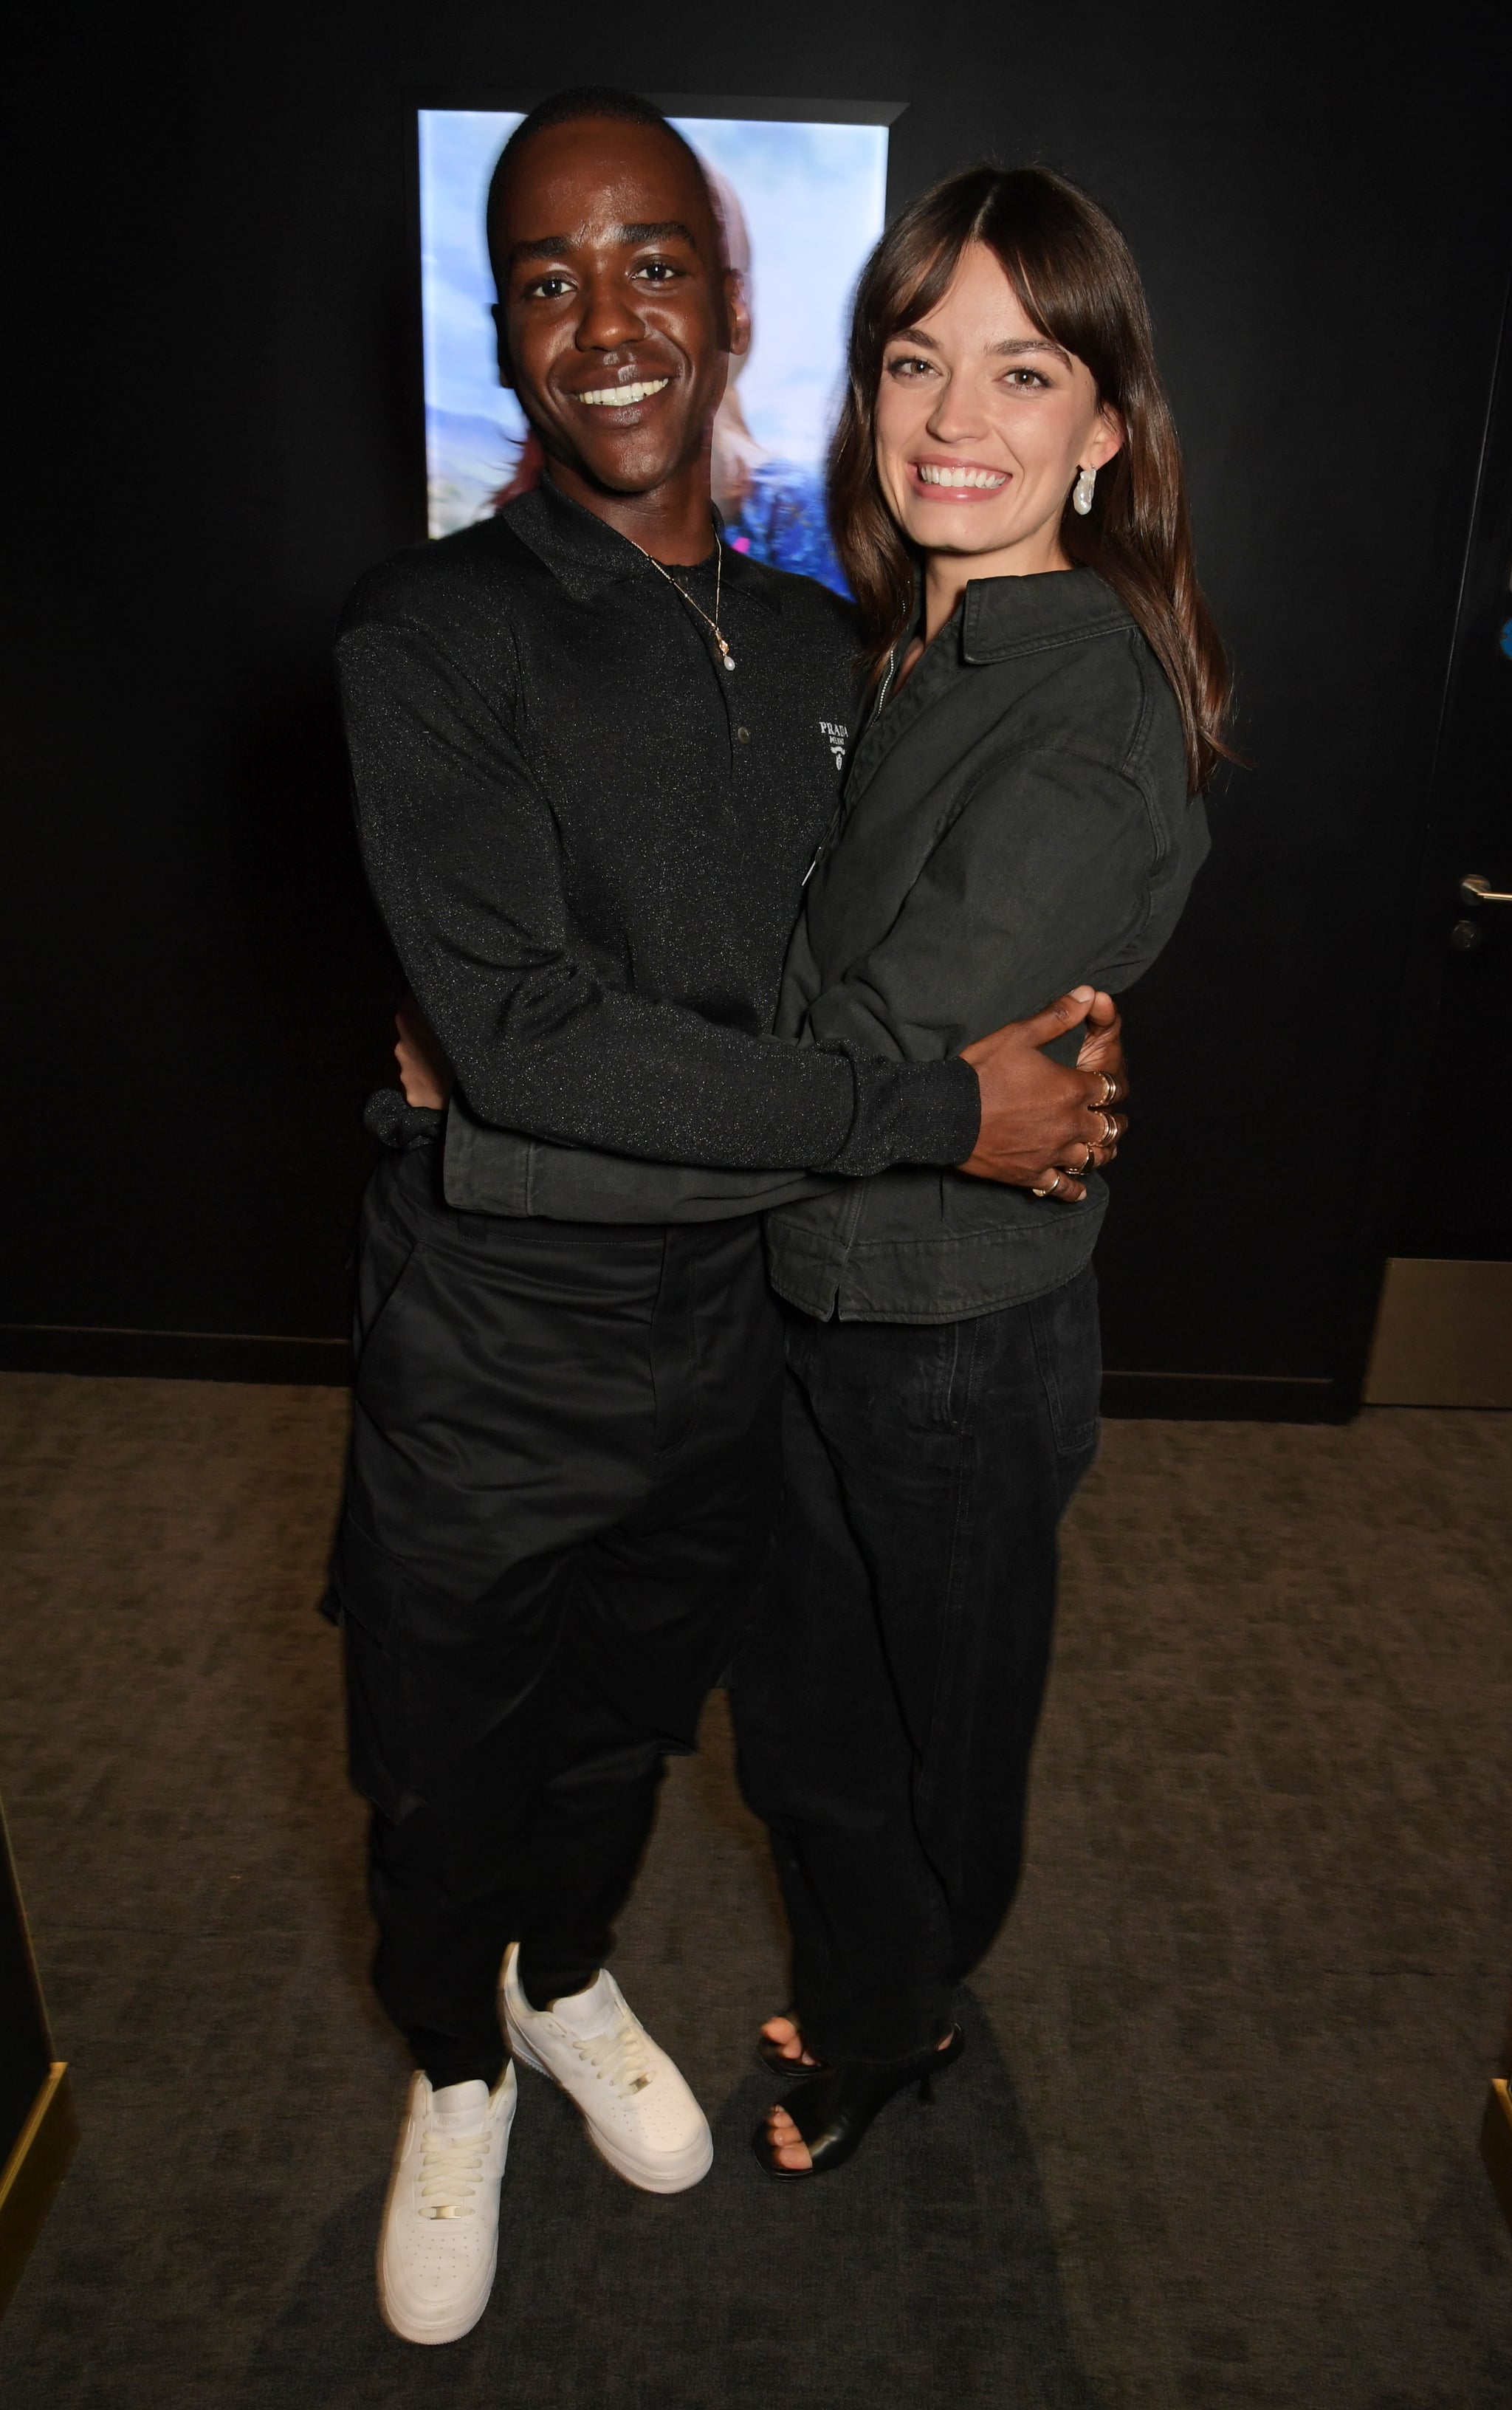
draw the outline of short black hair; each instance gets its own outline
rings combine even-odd
[[[705,191],[707,186],[704,165],[687,140],[655,104],[629,89],[601,85],[584,85],[563,89],[541,100],[526,114],[503,146],[490,180],[486,208],[486,229],[490,257],[497,277],[499,263],[494,254],[494,223],[502,187],[512,163],[533,136],[556,126],[595,119],[644,124],[658,128],[688,154]]]

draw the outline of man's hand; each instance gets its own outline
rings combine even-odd
[[[1127,1064],[1123,1047],[1121,1016],[1112,996],[1098,991],[1088,1009],[1083,1038],[1077,1059],[1077,1068],[1104,1073],[1112,1083],[1112,1092],[1107,1100],[1109,1104],[1126,1099],[1129,1092]]]
[[[976,1069],[981,1093],[981,1122],[973,1154],[958,1168],[967,1173],[1054,1195],[1063,1202],[1079,1202],[1086,1194],[1083,1175],[1111,1160],[1127,1122],[1109,1109],[1126,1093],[1120,1019],[1111,996],[1080,987],[1026,1021],[1011,1024],[963,1050],[963,1058]],[[1076,1068],[1060,1066],[1039,1050],[1082,1023],[1087,1029]]]
[[[438,1110],[445,1106],[455,1081],[436,1036],[413,996],[407,996],[395,1017],[399,1037],[394,1052],[407,1105]]]

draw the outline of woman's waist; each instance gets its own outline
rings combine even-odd
[[[767,1261],[773,1285],[785,1299],[820,1319],[926,1322],[964,1318],[1033,1298],[1073,1277],[1092,1256],[1109,1200],[1105,1183],[1094,1173],[1084,1200],[1070,1206],[954,1172],[908,1169],[881,1174],[766,1215]]]
[[[1106,1183],[1096,1172],[1087,1181],[1085,1200],[1074,1205],[952,1169],[902,1166],[865,1179],[844,1181],[821,1194],[782,1207],[767,1214],[768,1246],[840,1241],[852,1251],[911,1245],[945,1249],[1000,1237],[1011,1243],[1029,1241],[1076,1220],[1100,1219],[1109,1198]]]

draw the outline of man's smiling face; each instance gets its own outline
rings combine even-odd
[[[590,118],[545,129],[528,141],[499,196],[488,235],[500,285],[499,324],[501,375],[513,385],[564,487],[612,495],[649,494],[702,462],[726,380],[729,352],[746,348],[749,327],[734,281],[725,273],[708,191],[695,163],[674,138],[654,125]]]

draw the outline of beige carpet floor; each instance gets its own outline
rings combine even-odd
[[[0,1635],[0,1777],[60,2047],[73,2067],[84,2142],[0,2337],[0,2391],[8,2410],[370,2410],[391,2403],[588,2410],[968,2407],[1507,2410],[1512,2402],[1512,2249],[1475,2148],[1488,2076],[1505,2064],[1512,1938],[1512,1416],[1374,1411],[1348,1429],[1116,1422],[1069,1525],[1058,1659],[1038,1768],[1031,1860],[1019,1909],[976,1986],[970,2054],[932,2111],[900,2106],[845,2174],[795,2194],[762,2183],[744,2141],[771,2087],[749,2053],[755,2023],[783,1997],[781,1941],[759,1834],[734,1789],[723,1700],[711,1702],[703,1755],[676,1768],[616,1965],[654,2030],[678,2053],[717,2123],[715,2172],[676,2202],[632,2194],[590,2156],[562,2099],[526,2078],[507,2190],[500,2283],[485,2322],[462,2345],[426,2355],[388,2337],[371,2308],[371,2244],[403,2083],[402,2058],[366,1992],[360,1809],[342,1774],[337,1635],[313,1613],[340,1475],[346,1401],[330,1390],[0,1375],[5,1596]]]

